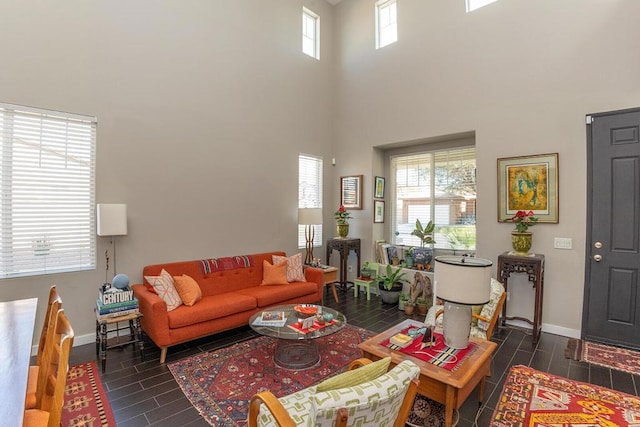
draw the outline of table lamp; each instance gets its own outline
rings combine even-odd
[[[318,224],[322,224],[322,208],[298,208],[298,224],[307,226],[305,228],[306,247],[305,264],[311,264],[313,260],[313,244],[315,236],[315,232],[314,225]]]
[[[117,273],[116,266],[116,253],[115,236],[127,235],[127,215],[126,204],[97,204],[97,236],[111,236],[113,245],[114,255],[114,277]],[[106,261],[106,269],[108,272],[108,249],[105,253]]]
[[[435,260],[435,285],[437,297],[445,301],[443,325],[445,343],[448,347],[456,349],[463,349],[468,346],[472,314],[471,305],[484,305],[490,300],[491,272],[492,261],[472,257],[450,256],[437,256]]]

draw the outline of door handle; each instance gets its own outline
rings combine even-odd
[[[602,256],[598,254],[596,255],[594,255],[593,258],[596,262],[600,262],[602,260]]]

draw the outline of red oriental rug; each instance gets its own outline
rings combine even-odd
[[[317,339],[321,360],[320,365],[304,370],[296,371],[279,368],[272,363],[276,340],[269,337],[260,337],[211,352],[200,354],[167,365],[184,393],[204,419],[213,426],[246,426],[249,399],[258,392],[268,390],[278,397],[285,396],[319,382],[332,375],[345,371],[351,361],[364,356],[357,345],[376,334],[347,324],[343,329],[331,335]],[[444,422],[444,411],[442,405],[423,399],[416,399],[413,419],[421,423],[430,418]]]
[[[524,366],[513,366],[509,372],[491,422],[492,427],[533,426],[558,426],[567,427],[572,426],[591,427],[600,426],[613,427],[640,426],[640,398],[603,387],[571,380],[535,370]]]
[[[102,383],[98,374],[98,368],[95,361],[84,364],[71,366],[69,370],[65,391],[65,402],[63,408],[61,424],[64,427],[103,427],[116,426],[112,411]]]
[[[623,371],[631,374],[640,375],[640,352],[576,339],[572,339],[568,343],[565,353],[565,357],[598,365],[608,368]]]

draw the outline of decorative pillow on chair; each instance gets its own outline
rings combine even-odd
[[[274,265],[270,264],[267,260],[263,260],[263,279],[261,285],[284,285],[288,284],[286,273],[287,265],[288,263],[286,259],[282,262]]]
[[[298,253],[289,257],[272,255],[272,259],[273,265],[278,264],[284,260],[288,261],[286,272],[287,282],[307,282],[304,274],[302,258],[302,254]]]
[[[164,300],[167,305],[167,311],[171,311],[182,305],[182,301],[175,287],[173,277],[163,269],[161,272],[160,276],[145,276],[145,279],[151,284],[158,295]]]
[[[391,361],[391,357],[387,357],[382,359],[337,375],[326,380],[317,385],[316,392],[323,392],[347,387],[351,387],[378,378],[387,372]]]
[[[183,303],[188,306],[192,306],[198,301],[202,298],[202,293],[200,287],[196,281],[191,277],[187,275],[183,274],[182,276],[173,276],[175,287]]]

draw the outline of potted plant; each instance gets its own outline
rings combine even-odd
[[[404,307],[404,313],[408,315],[412,315],[414,311],[415,307],[416,304],[412,301],[409,300],[405,302]]]
[[[413,247],[404,250],[404,258],[405,264],[407,268],[412,268],[414,264],[413,251]]]
[[[360,277],[364,279],[368,280],[375,276],[376,274],[376,270],[369,265],[371,264],[367,261],[365,261],[362,266],[361,271]]]
[[[377,277],[379,291],[383,303],[394,304],[398,303],[400,294],[403,288],[403,282],[406,282],[405,275],[401,268],[393,268],[387,264],[386,269],[386,275]]]
[[[518,211],[515,216],[505,221],[512,222],[516,225],[516,230],[512,231],[512,244],[513,248],[518,254],[527,255],[531,247],[532,241],[532,233],[528,231],[528,228],[533,226],[537,223],[538,218],[533,216],[535,213],[531,210],[527,212],[523,211]]]
[[[418,313],[422,315],[426,315],[428,310],[428,301],[424,298],[421,297],[416,299],[416,304],[418,308]]]
[[[423,227],[419,219],[416,219],[416,223],[414,231],[411,232],[411,234],[419,238],[421,242],[421,247],[425,247],[427,244],[431,244],[435,243],[433,236],[434,231],[435,227],[434,223],[431,220]]]
[[[334,217],[336,221],[337,231],[339,237],[344,239],[348,236],[349,228],[349,224],[347,220],[352,218],[348,212],[343,205],[340,205],[337,211],[334,212]]]
[[[405,305],[409,300],[409,294],[405,293],[400,293],[399,297],[398,306],[399,310],[403,310],[405,309]]]

